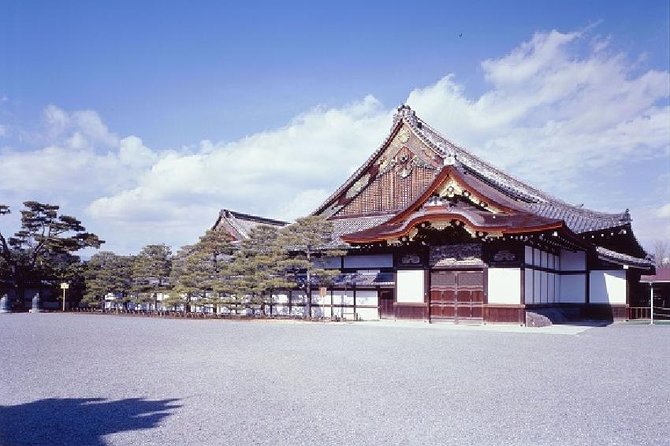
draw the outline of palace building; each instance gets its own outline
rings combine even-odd
[[[653,272],[653,263],[633,235],[630,213],[602,213],[569,204],[514,178],[446,139],[422,120],[408,106],[402,105],[396,112],[390,132],[382,144],[313,214],[328,217],[335,227],[333,245],[346,248],[347,256],[325,259],[326,267],[340,269],[341,273],[334,285],[313,295],[313,316],[333,316],[366,319],[388,318],[481,323],[489,322],[526,323],[526,312],[565,317],[627,319],[639,291],[640,275]],[[244,228],[251,224],[285,224],[281,222],[223,210],[217,225],[243,238]],[[276,312],[303,312],[306,296],[292,291],[277,297]]]

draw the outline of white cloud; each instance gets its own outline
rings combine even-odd
[[[90,214],[97,218],[122,219],[139,209],[146,215],[156,215],[144,206],[156,206],[160,209],[197,203],[215,209],[226,207],[265,214],[279,218],[293,218],[313,210],[326,195],[324,185],[333,190],[352,167],[361,163],[380,142],[381,137],[390,125],[390,116],[373,97],[366,97],[361,101],[339,109],[315,109],[296,118],[287,126],[278,130],[263,132],[232,142],[215,144],[205,140],[195,152],[173,152],[165,154],[142,175],[133,189],[97,199],[89,207]],[[296,210],[289,202],[299,204],[300,214]]]
[[[542,187],[548,187],[558,194],[569,191],[572,180],[593,169],[610,165],[630,157],[667,157],[670,138],[670,109],[667,104],[669,94],[668,73],[650,70],[636,76],[633,64],[620,54],[608,54],[602,40],[595,41],[590,49],[581,32],[564,34],[554,31],[547,33],[539,33],[504,57],[481,62],[485,77],[492,87],[478,98],[468,98],[452,76],[447,76],[434,85],[413,91],[407,101],[423,117],[454,140],[493,162]],[[586,56],[577,56],[585,51]]]
[[[656,211],[656,216],[660,217],[661,218],[665,218],[670,219],[670,203],[667,203],[662,206]]]
[[[392,111],[370,96],[340,108],[315,108],[293,119],[285,127],[253,134],[235,141],[213,142],[205,139],[194,147],[164,151],[148,148],[138,136],[116,137],[94,111],[67,112],[52,105],[44,110],[45,143],[40,150],[0,152],[4,175],[0,177],[0,192],[21,198],[69,200],[75,208],[73,212],[110,243],[105,248],[129,252],[153,242],[168,242],[176,246],[192,242],[213,223],[221,207],[287,220],[309,213],[350,175],[381,143],[391,124]],[[457,143],[551,193],[569,199],[576,188],[588,190],[596,209],[614,210],[604,197],[592,194],[590,182],[598,179],[601,171],[616,167],[625,170],[626,159],[668,162],[670,131],[667,72],[643,71],[623,55],[608,53],[607,39],[586,40],[586,31],[565,34],[555,31],[537,34],[504,57],[482,61],[483,74],[490,86],[481,96],[471,98],[451,74],[433,84],[410,92],[407,101],[423,119]],[[637,237],[652,238],[660,226],[670,235],[666,197],[650,197],[637,209],[631,205]],[[644,172],[629,171],[629,182],[644,184]]]
[[[61,143],[65,148],[78,149],[96,147],[112,147],[118,144],[118,140],[117,136],[110,132],[98,114],[94,111],[89,110],[77,111],[69,113],[54,105],[48,105],[43,112],[43,120],[46,127],[45,133],[50,143]]]

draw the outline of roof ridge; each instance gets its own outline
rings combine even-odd
[[[228,209],[223,209],[219,212],[225,215],[227,214],[236,218],[250,221],[254,221],[259,223],[280,224],[285,225],[289,224],[288,222],[269,218],[239,212]]]
[[[441,133],[419,118],[422,125],[421,131],[424,127],[435,136],[440,139],[458,156],[456,157],[465,155],[467,161],[468,157],[471,161],[488,170],[512,183],[517,187],[525,189],[524,194],[532,196],[535,195],[535,199],[541,199],[547,201],[552,201],[566,203],[559,199],[537,188],[526,183],[494,166],[466,149],[454,143],[441,134]],[[479,172],[479,170],[475,169],[466,162],[464,164],[472,170]]]
[[[523,191],[524,195],[529,195],[535,199],[539,198],[547,204],[552,205],[558,205],[562,207],[570,209],[582,215],[590,215],[596,217],[627,217],[627,221],[631,220],[627,209],[623,212],[613,213],[598,211],[582,207],[584,205],[575,205],[558,198],[507,173],[496,167],[474,154],[470,151],[454,143],[445,137],[438,131],[425,122],[421,118],[417,117],[418,121],[422,123],[421,127],[417,130],[421,131],[425,129],[431,132],[438,138],[442,140],[451,149],[456,152],[456,155],[464,155],[469,158],[481,167],[492,171],[497,175],[511,182],[515,186],[527,190]],[[479,176],[484,176],[481,171],[470,166],[465,161],[465,167],[479,174]],[[488,179],[488,180],[504,187],[504,186],[494,179],[484,177]],[[532,191],[532,194],[527,193]]]

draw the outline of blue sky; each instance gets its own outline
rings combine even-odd
[[[163,241],[176,247],[191,242],[214,221],[217,209],[224,207],[281,218],[293,218],[310,211],[377,147],[388,129],[393,108],[406,101],[449,138],[524,179],[568,201],[605,211],[632,210],[636,235],[649,247],[655,239],[670,239],[670,184],[668,91],[669,27],[668,1],[652,0],[640,5],[630,1],[398,2],[138,2],[0,1],[0,165],[13,172],[0,180],[0,201],[14,206],[28,198],[56,202],[108,241],[107,249],[134,253],[144,244]],[[0,229],[16,223],[10,218],[2,218]]]

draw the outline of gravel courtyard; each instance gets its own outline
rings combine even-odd
[[[620,324],[585,330],[577,334],[557,327],[547,330],[449,326],[420,323],[367,322],[354,324],[207,320],[184,320],[75,314],[0,314],[0,377],[0,445],[114,445],[359,444],[476,444],[513,445],[670,444],[670,327]]]

